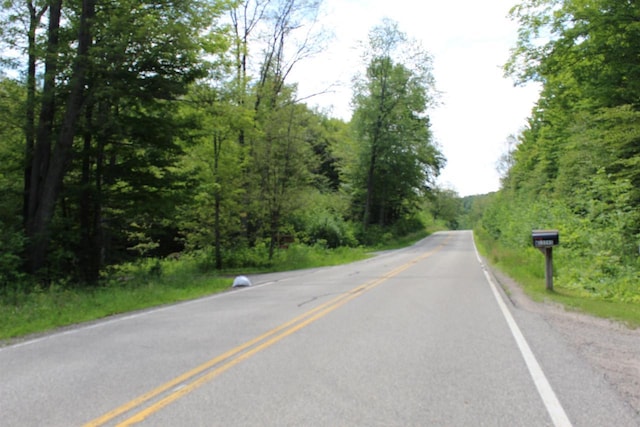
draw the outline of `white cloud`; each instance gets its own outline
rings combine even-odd
[[[299,64],[292,77],[299,82],[299,94],[304,96],[335,85],[332,92],[313,98],[308,102],[325,108],[332,107],[334,116],[350,119],[351,78],[359,70],[361,51],[358,43],[366,40],[369,30],[387,17],[398,22],[400,30],[421,42],[424,48],[434,56],[434,72],[437,88],[442,92],[441,105],[431,113],[433,132],[448,162],[439,182],[463,195],[480,194],[497,190],[500,186],[495,164],[503,149],[506,138],[511,134],[516,134],[524,125],[538,94],[538,87],[515,88],[510,80],[503,78],[502,66],[506,61],[516,38],[516,25],[506,17],[515,0],[461,0],[450,2],[430,0],[421,2],[408,0],[325,0],[326,14],[321,23],[335,32],[335,39],[323,54]]]

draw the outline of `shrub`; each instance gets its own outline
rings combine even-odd
[[[15,289],[21,286],[20,283],[25,280],[25,276],[22,270],[22,259],[20,255],[24,247],[25,239],[23,234],[3,227],[3,225],[0,221],[0,247],[2,247],[0,254],[0,289],[7,289],[11,288]]]
[[[325,213],[312,218],[305,231],[308,238],[309,243],[313,244],[322,243],[329,248],[336,248],[342,246],[357,246],[357,240],[352,226],[341,218]]]

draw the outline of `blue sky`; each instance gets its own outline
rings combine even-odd
[[[507,18],[508,11],[516,2],[512,0],[458,0],[454,2],[435,0],[418,1],[402,0],[325,0],[325,13],[320,22],[335,33],[335,37],[324,53],[296,65],[292,78],[299,83],[299,95],[304,96],[336,83],[333,92],[309,99],[310,104],[332,109],[333,115],[348,120],[350,116],[351,78],[361,68],[359,42],[366,41],[369,30],[385,17],[394,20],[409,37],[420,41],[425,49],[434,56],[434,74],[438,90],[442,92],[441,105],[431,112],[432,128],[436,139],[447,160],[447,165],[438,182],[442,186],[456,191],[462,196],[485,193],[499,189],[499,178],[495,167],[498,157],[505,151],[507,136],[518,133],[524,125],[538,96],[538,86],[514,87],[511,80],[503,77],[502,67],[515,43],[517,26]]]

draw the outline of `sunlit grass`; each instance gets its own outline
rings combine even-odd
[[[571,286],[567,282],[562,280],[570,260],[566,260],[561,257],[554,258],[554,291],[546,290],[544,272],[544,256],[535,251],[526,249],[516,250],[505,248],[481,233],[475,233],[476,243],[479,251],[494,267],[505,273],[517,282],[530,297],[536,301],[552,301],[561,304],[568,309],[622,322],[632,328],[640,327],[640,303],[601,297]],[[557,281],[556,274],[562,279]],[[558,252],[562,249],[558,247]]]
[[[99,286],[91,288],[79,288],[57,285],[29,292],[13,292],[0,296],[0,339],[13,338],[46,331],[61,327],[161,305],[199,298],[229,289],[235,275],[283,271],[338,265],[358,261],[372,256],[372,251],[394,249],[408,246],[427,236],[429,232],[423,231],[400,238],[388,236],[374,247],[368,247],[327,249],[321,245],[311,246],[295,244],[284,250],[278,250],[272,260],[259,266],[228,269],[220,272],[215,271],[209,255],[184,256],[178,260],[164,260],[150,259],[137,263],[118,266],[106,273]]]
[[[148,260],[135,264],[123,265],[113,269],[104,277],[100,286],[92,288],[75,288],[54,285],[45,289],[37,289],[28,293],[17,291],[0,296],[0,339],[12,338],[49,330],[60,327],[142,309],[201,297],[229,289],[232,284],[234,275],[261,272],[284,271],[342,264],[363,259],[371,256],[367,248],[340,248],[331,250],[318,246],[294,245],[286,250],[278,251],[269,267],[238,269],[217,272],[210,269],[211,261],[186,256],[179,260]]]
[[[179,277],[182,281],[178,283],[175,277],[168,276],[151,280],[144,284],[133,282],[107,285],[94,289],[63,289],[54,287],[24,294],[6,296],[0,300],[0,340],[44,331],[63,326],[102,318],[113,315],[142,309],[154,306],[196,298],[223,290],[229,287],[231,283],[229,278],[188,275]]]

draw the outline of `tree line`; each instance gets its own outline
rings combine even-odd
[[[607,0],[525,0],[511,10],[511,15],[519,24],[519,37],[504,71],[519,84],[538,81],[542,89],[527,125],[509,152],[502,158],[502,188],[489,203],[484,199],[483,230],[509,248],[530,247],[529,236],[532,228],[559,228],[561,233],[561,249],[558,253],[565,266],[558,272],[561,285],[595,295],[639,302],[640,295],[640,134],[640,3],[633,1]]]
[[[353,117],[347,123],[303,103],[289,77],[294,66],[322,49],[326,34],[316,30],[321,3],[317,0],[175,1],[8,0],[2,8],[0,38],[3,52],[0,82],[0,189],[0,230],[2,234],[0,261],[0,287],[7,290],[21,283],[49,283],[58,279],[84,285],[96,285],[107,267],[145,257],[179,256],[183,252],[203,252],[219,270],[250,262],[247,253],[259,249],[270,259],[283,243],[292,240],[329,247],[368,244],[389,230],[400,233],[424,228],[424,215],[439,193],[434,182],[445,161],[431,133],[428,112],[436,97],[429,55],[389,20],[373,28],[364,46],[364,71],[353,79]]]

